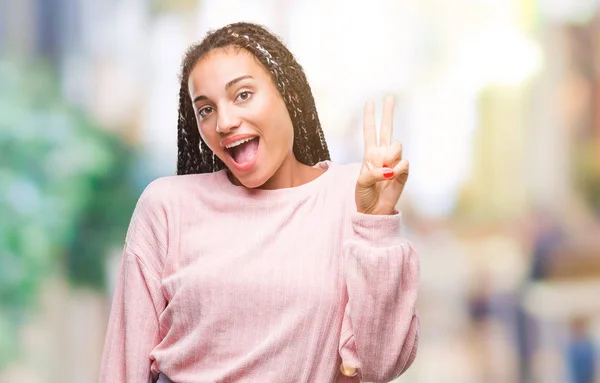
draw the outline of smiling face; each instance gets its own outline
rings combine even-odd
[[[201,137],[214,154],[220,158],[239,182],[249,188],[261,187],[273,179],[285,163],[293,164],[297,162],[293,153],[293,126],[285,104],[267,71],[257,61],[252,55],[243,49],[219,48],[211,52],[197,62],[190,74],[188,87]]]

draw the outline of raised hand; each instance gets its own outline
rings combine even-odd
[[[409,164],[407,160],[402,158],[402,143],[392,141],[393,131],[394,97],[387,97],[384,104],[382,121],[379,140],[377,140],[374,105],[374,101],[366,101],[364,111],[364,139],[365,143],[363,164],[356,184],[355,199],[358,212],[368,214],[393,214],[399,198],[402,193],[409,174]]]

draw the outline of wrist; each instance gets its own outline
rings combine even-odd
[[[395,215],[399,213],[395,206],[393,205],[391,206],[381,206],[361,207],[357,207],[357,212],[362,214],[377,215]]]
[[[386,209],[384,210],[382,209],[370,211],[362,211],[359,209],[357,209],[357,212],[362,214],[373,215],[395,215],[399,214],[398,210],[394,209]]]

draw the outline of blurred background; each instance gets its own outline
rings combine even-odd
[[[311,0],[0,0],[0,382],[97,382],[100,357],[123,240],[137,198],[151,179],[176,173],[176,131],[179,63],[186,47],[210,30],[238,20],[260,22],[281,36],[303,66],[311,84],[333,160],[344,163],[362,160],[362,110],[365,99],[374,98],[380,110],[385,94],[396,95],[395,133],[411,163],[411,178],[401,201],[406,233],[420,252],[423,273],[419,303],[422,325],[419,355],[413,367],[397,382],[519,382],[600,383],[599,357],[600,337],[600,0],[385,0],[373,1]]]

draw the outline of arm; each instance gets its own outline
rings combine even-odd
[[[166,303],[161,291],[160,269],[167,251],[166,221],[164,216],[153,201],[156,197],[150,194],[148,187],[138,202],[131,221],[124,248],[119,275],[115,290],[103,352],[99,383],[120,382],[124,383],[151,382],[155,379],[157,370],[150,356],[151,351],[161,341],[158,318]]]
[[[352,216],[352,235],[345,245],[345,266],[348,301],[343,322],[339,350],[347,375],[358,375],[362,381],[373,382],[388,382],[401,375],[414,361],[418,345],[419,321],[415,308],[418,289],[419,265],[416,253],[410,243],[400,237],[400,214],[388,215],[369,215],[355,212]]]

